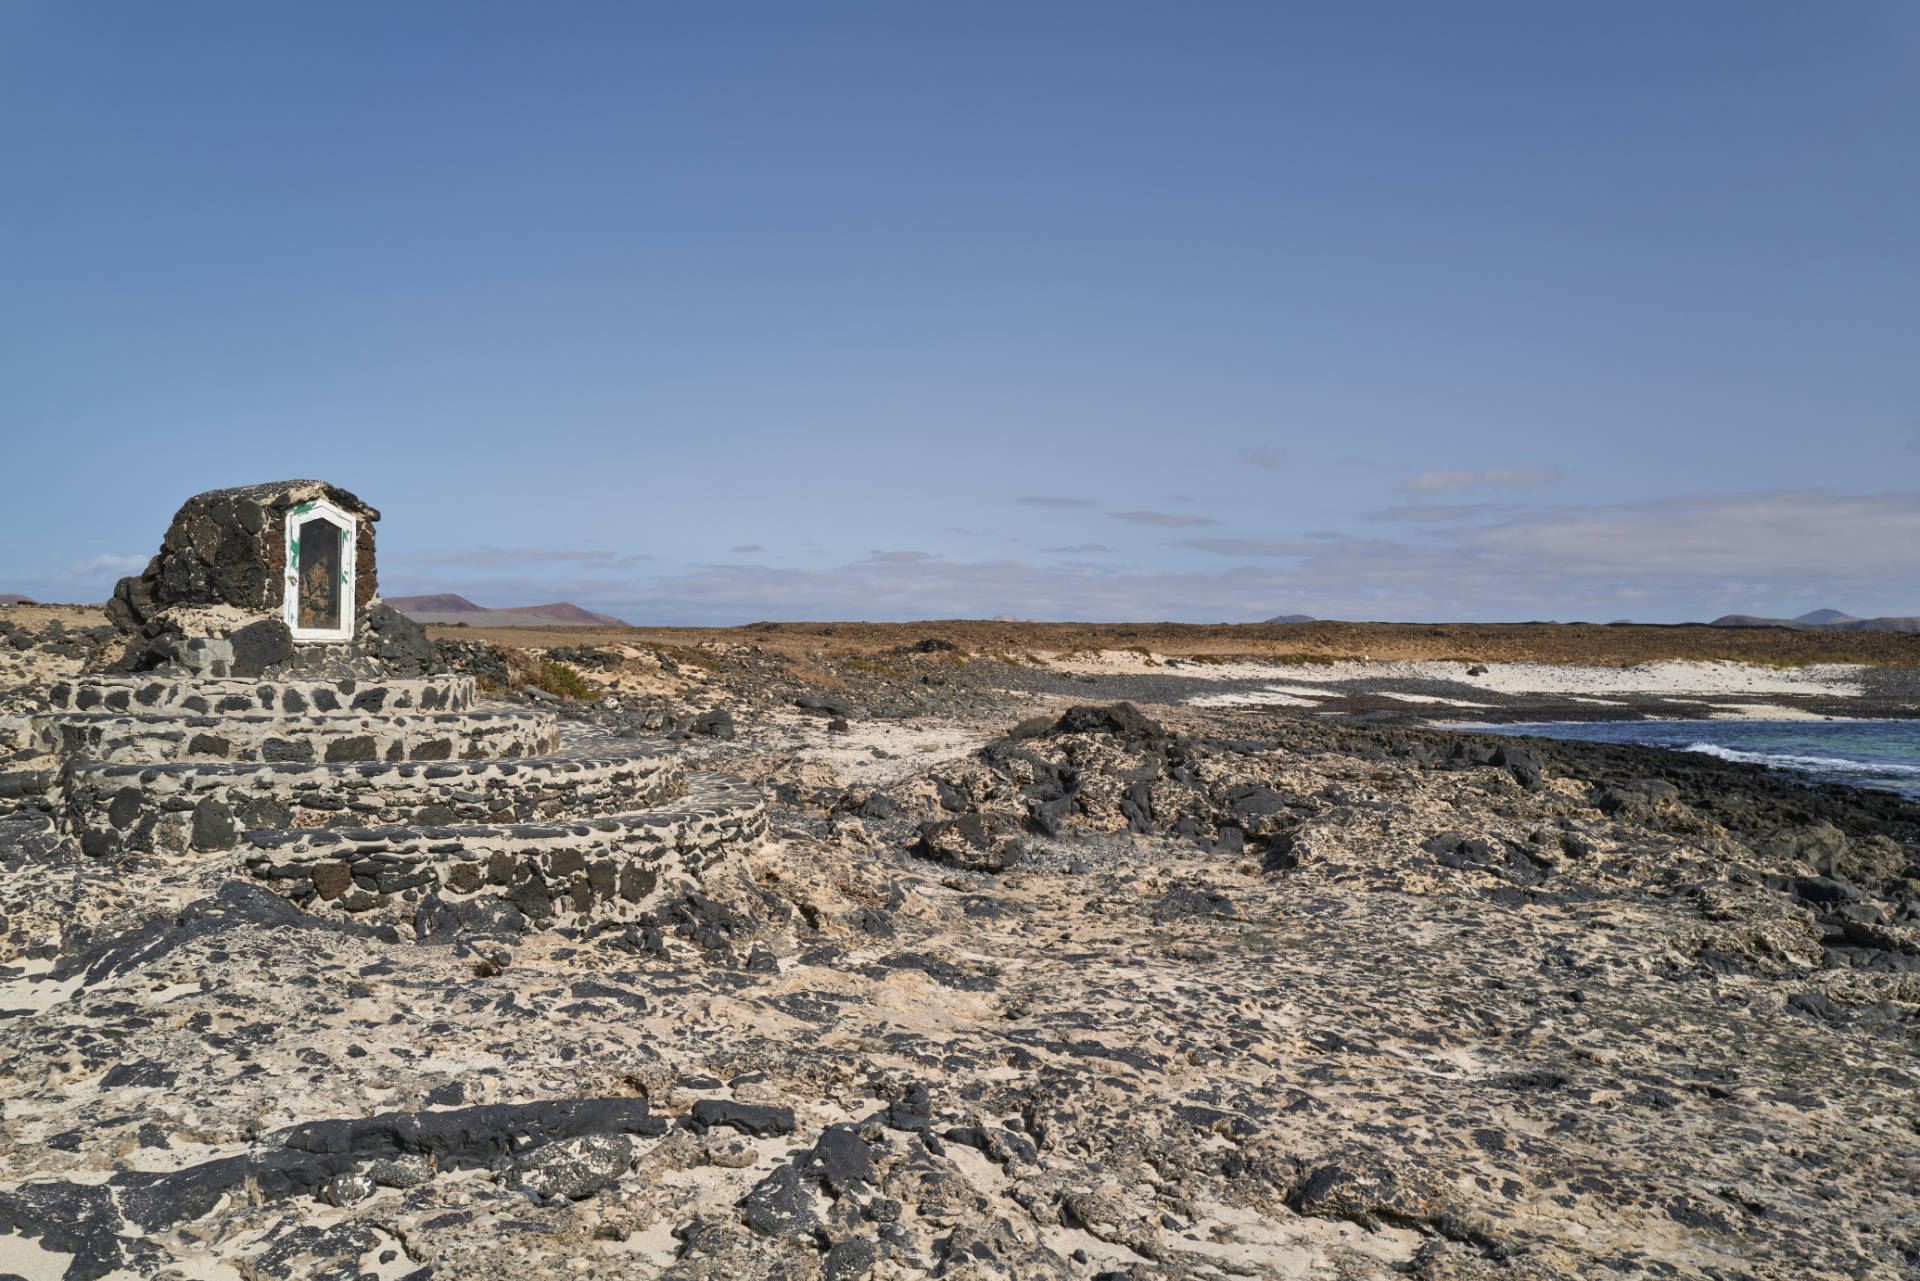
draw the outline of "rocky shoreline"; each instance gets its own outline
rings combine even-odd
[[[571,701],[518,682],[512,657],[484,642],[442,641],[440,659],[516,701],[616,738],[657,739],[694,773],[741,775],[767,791],[769,837],[752,854],[631,922],[539,929],[508,911],[443,932],[432,899],[413,890],[305,911],[248,879],[237,859],[184,853],[88,858],[31,811],[0,819],[0,1055],[0,1275],[71,1277],[1155,1277],[1905,1277],[1920,1267],[1911,1196],[1920,1167],[1920,808],[1883,792],[1801,786],[1758,767],[1630,747],[1495,737],[1420,725],[1445,708],[1389,694],[1494,704],[1475,719],[1558,719],[1566,697],[1492,691],[1487,677],[1326,680],[1310,706],[1205,699],[1292,682],[1112,658],[1073,663],[978,651],[932,632],[886,652],[802,658],[749,646],[576,645],[548,650],[602,696]],[[1912,668],[1860,676],[1859,693],[1653,694],[1597,711],[1777,700],[1912,716]],[[86,639],[36,626],[10,648],[10,709],[85,659]]]

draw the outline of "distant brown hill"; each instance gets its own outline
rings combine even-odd
[[[1920,632],[1920,616],[1890,616],[1868,619],[1851,618],[1833,611],[1818,611],[1817,614],[1836,615],[1831,620],[1819,620],[1815,614],[1793,619],[1780,619],[1746,615],[1725,615],[1709,624],[1716,627],[1776,627],[1807,631],[1851,632],[1872,631],[1901,632]]]
[[[35,600],[23,595],[8,593],[0,593],[0,605],[26,605],[37,604]]]
[[[558,622],[579,625],[628,627],[625,621],[612,616],[588,611],[570,603],[558,602],[544,605],[514,607],[499,611],[523,616],[543,622]]]
[[[457,594],[444,593],[438,594],[385,598],[387,603],[404,614],[422,613],[445,614],[489,612],[486,608],[476,604]]]
[[[464,623],[477,627],[543,626],[573,626],[628,627],[626,622],[613,616],[591,612],[571,603],[561,602],[539,605],[499,608],[484,607],[456,594],[435,594],[386,598],[386,603],[404,615],[418,622],[439,624]]]

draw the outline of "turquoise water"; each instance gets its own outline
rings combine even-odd
[[[1777,721],[1707,721],[1567,722],[1475,727],[1490,732],[1661,747],[1770,766],[1806,779],[1891,790],[1920,802],[1920,721],[1890,720]]]

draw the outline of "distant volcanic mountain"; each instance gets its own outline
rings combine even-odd
[[[1920,632],[1920,616],[1886,616],[1868,619],[1859,619],[1833,609],[1819,609],[1792,619],[1773,618],[1739,614],[1726,615],[1714,620],[1710,625],[1725,627],[1780,627],[1798,630]]]
[[[457,614],[489,612],[484,608],[456,594],[444,593],[440,594],[385,598],[388,604],[402,613],[411,616],[417,613],[436,614]]]
[[[576,626],[629,627],[628,623],[613,616],[591,612],[571,603],[562,602],[540,605],[498,608],[481,606],[457,594],[436,594],[385,598],[388,605],[415,621],[423,623],[462,623],[484,627],[525,626]]]
[[[33,599],[23,595],[7,593],[0,593],[0,605],[29,605],[39,603]]]
[[[1264,620],[1264,624],[1294,624],[1318,621],[1315,617],[1302,614],[1290,614],[1277,616]]]
[[[515,607],[497,612],[514,614],[546,622],[588,626],[626,627],[631,625],[616,617],[589,611],[570,603],[558,602],[544,605]]]

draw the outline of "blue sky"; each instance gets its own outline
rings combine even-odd
[[[1920,14],[1905,0],[1842,3],[1384,4],[71,4],[18,0],[0,7],[0,433],[0,591],[94,601],[154,550],[178,502],[205,488],[311,474],[380,506],[384,593],[454,590],[491,606],[568,599],[645,623],[984,616],[1241,621],[1282,613],[1378,619],[1697,618],[1732,612],[1920,613]]]

